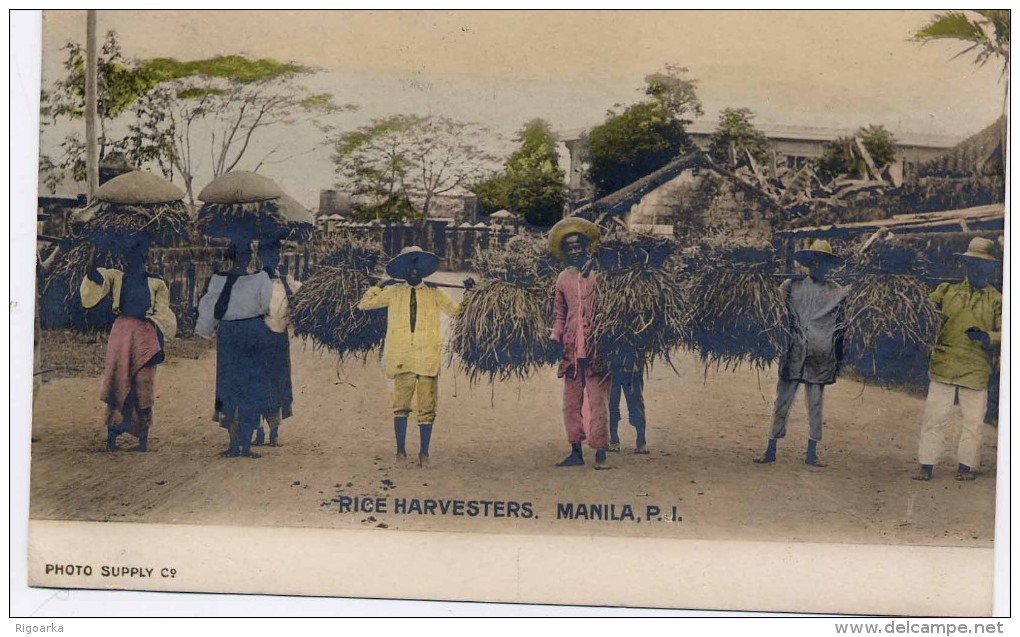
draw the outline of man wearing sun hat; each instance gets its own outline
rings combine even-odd
[[[941,309],[943,320],[930,361],[929,372],[930,381],[920,433],[918,458],[921,468],[916,480],[931,481],[934,466],[938,461],[945,443],[945,430],[957,397],[962,417],[962,428],[957,449],[958,470],[956,480],[973,481],[979,461],[984,410],[986,406],[988,382],[992,372],[992,357],[1001,340],[1002,295],[988,282],[999,261],[991,254],[995,242],[982,238],[975,238],[970,241],[967,251],[955,255],[966,268],[966,279],[959,283],[941,283],[931,295],[931,300]]]
[[[436,411],[442,340],[440,329],[440,313],[455,315],[460,306],[442,290],[422,280],[438,269],[439,257],[416,246],[411,246],[404,249],[386,265],[386,272],[392,278],[368,289],[358,305],[359,310],[387,309],[387,330],[384,347],[385,373],[393,382],[392,398],[397,461],[406,461],[405,441],[408,417],[414,397],[420,436],[419,465],[426,469],[429,461],[429,448]],[[467,279],[464,287],[471,287],[474,281]]]
[[[612,376],[592,355],[597,274],[589,252],[600,242],[601,233],[597,225],[580,217],[568,217],[555,224],[549,234],[549,248],[553,255],[565,263],[566,267],[558,276],[555,287],[552,339],[563,351],[557,374],[564,380],[563,418],[572,452],[556,466],[567,467],[584,465],[582,444],[585,440],[595,451],[595,469],[606,469],[606,453],[609,447],[609,398]]]
[[[776,459],[777,439],[785,437],[788,415],[799,386],[803,384],[806,394],[810,428],[805,463],[812,466],[824,467],[817,454],[817,444],[822,438],[824,386],[835,382],[842,356],[842,315],[846,290],[843,286],[826,278],[829,272],[843,260],[833,253],[828,240],[815,240],[808,249],[797,251],[793,257],[809,270],[809,276],[799,280],[787,279],[779,288],[786,301],[790,317],[790,340],[788,348],[782,359],[770,436],[766,453],[753,461],[760,464],[773,463]]]

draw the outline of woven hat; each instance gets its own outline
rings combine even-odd
[[[408,269],[414,265],[420,277],[424,278],[434,273],[438,268],[440,260],[436,255],[417,246],[410,246],[405,248],[395,257],[386,264],[386,271],[389,276],[398,279],[405,279]]]
[[[280,198],[285,194],[278,184],[269,178],[255,173],[245,171],[227,172],[215,179],[200,191],[198,198],[202,201],[208,203],[243,203],[256,202]]]
[[[101,201],[124,204],[155,204],[182,200],[186,193],[166,179],[148,172],[138,171],[132,171],[113,178],[102,185],[95,193],[95,198]]]
[[[965,253],[954,253],[955,257],[969,259],[975,259],[984,261],[999,262],[992,253],[995,242],[985,238],[977,237],[971,240]]]
[[[794,252],[794,258],[801,263],[809,263],[817,259],[828,260],[834,262],[843,260],[841,257],[835,254],[829,242],[823,239],[816,239],[811,244],[809,248]]]
[[[580,217],[568,217],[556,223],[549,231],[548,246],[551,253],[560,260],[564,260],[562,245],[563,240],[570,234],[581,234],[587,237],[593,247],[599,244],[601,237],[601,232],[596,224]]]

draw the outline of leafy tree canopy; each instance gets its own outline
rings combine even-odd
[[[872,125],[859,129],[853,137],[842,137],[825,144],[822,156],[815,160],[819,175],[824,178],[849,177],[865,179],[869,173],[867,161],[858,144],[858,140],[864,148],[876,168],[880,169],[894,160],[896,152],[895,141],[890,132],[880,125]]]
[[[760,164],[768,159],[768,142],[765,134],[755,127],[752,121],[754,117],[753,112],[746,108],[727,108],[722,111],[717,128],[710,138],[709,155],[716,161],[727,165],[732,169],[749,164],[749,156]]]
[[[696,81],[685,77],[688,69],[675,65],[666,65],[665,70],[646,76],[644,93],[649,99],[630,106],[620,113],[609,111],[607,121],[588,132],[588,143],[590,155],[589,179],[594,185],[599,196],[609,194],[653,172],[684,152],[690,142],[684,127],[692,121],[688,117],[703,115],[702,106],[696,92]]]

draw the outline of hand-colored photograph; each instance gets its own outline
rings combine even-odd
[[[744,611],[977,616],[992,614],[997,482],[1009,450],[1000,438],[1000,350],[1003,326],[1010,11],[1006,10],[782,11],[376,11],[46,10],[42,15],[28,573],[30,587],[315,595]],[[696,556],[709,562],[657,585],[636,575]],[[366,568],[341,583],[315,573],[320,568]],[[461,571],[448,555],[475,555],[477,572]],[[428,568],[390,571],[398,553]],[[513,544],[518,563],[499,565]]]

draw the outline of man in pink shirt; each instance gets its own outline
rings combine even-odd
[[[608,433],[608,400],[611,384],[611,375],[591,354],[595,307],[597,278],[590,252],[600,239],[600,232],[596,225],[584,219],[571,217],[560,221],[550,231],[549,243],[550,251],[568,266],[560,273],[556,283],[552,340],[563,349],[557,375],[564,380],[563,413],[571,454],[557,465],[563,467],[584,465],[582,445],[585,440],[596,452],[595,469],[606,469],[606,452],[609,446]]]

